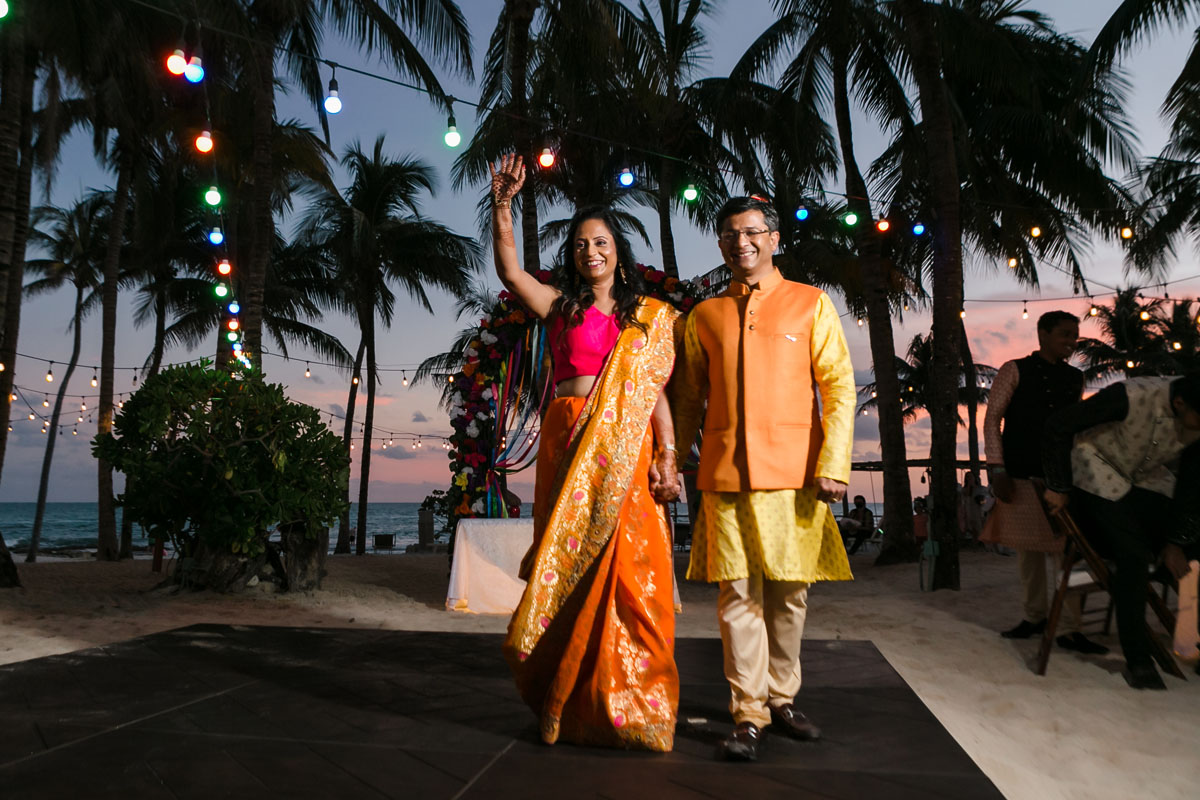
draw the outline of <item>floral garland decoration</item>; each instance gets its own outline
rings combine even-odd
[[[510,293],[502,290],[497,301],[482,319],[464,354],[464,361],[459,373],[451,377],[455,386],[448,395],[451,430],[449,455],[452,479],[445,501],[450,514],[449,526],[453,532],[458,519],[470,517],[520,516],[520,505],[500,497],[497,470],[497,404],[507,369],[519,348],[526,359],[541,359],[540,369],[549,371],[549,356],[538,343],[542,341],[540,322]],[[691,281],[677,279],[647,265],[637,264],[650,296],[669,303],[686,313],[707,294],[704,289]],[[537,276],[542,283],[550,283],[551,270],[541,270]]]

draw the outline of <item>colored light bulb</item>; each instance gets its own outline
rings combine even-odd
[[[683,191],[683,197],[686,202],[694,202],[698,197],[699,192],[698,191],[694,184],[689,184],[687,188]]]
[[[213,228],[208,234],[208,239],[212,245],[219,245],[223,243],[225,239],[222,229],[218,226]]]
[[[628,168],[624,168],[619,174],[618,179],[619,184],[624,187],[629,187],[633,185],[635,181],[635,178],[632,172]]]
[[[179,76],[184,74],[188,62],[182,49],[175,49],[171,55],[166,59],[166,69],[173,75]]]
[[[538,157],[538,162],[542,168],[548,169],[554,165],[556,157],[553,151],[549,148],[544,148]]]
[[[219,205],[222,201],[222,196],[219,190],[216,186],[211,186],[205,193],[204,198],[207,204],[214,207]]]
[[[796,210],[795,215],[796,219],[800,221],[805,221],[809,216],[809,210],[805,206],[801,206]]]
[[[196,138],[194,143],[197,150],[202,153],[208,153],[212,151],[214,146],[211,131],[204,129]]]
[[[194,84],[201,82],[203,80],[205,73],[201,58],[197,55],[193,55],[188,61],[183,73],[186,80]]]

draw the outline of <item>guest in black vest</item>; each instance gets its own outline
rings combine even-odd
[[[1080,401],[1084,383],[1083,372],[1067,363],[1076,346],[1079,332],[1079,319],[1066,311],[1052,311],[1040,316],[1037,325],[1039,349],[1027,357],[1006,362],[999,371],[991,387],[985,420],[985,446],[991,489],[997,500],[980,540],[1000,543],[1016,550],[1023,592],[1023,618],[1018,625],[1000,634],[1006,638],[1027,638],[1045,631],[1050,583],[1047,579],[1047,561],[1056,575],[1060,571],[1064,540],[1054,536],[1039,499],[1035,482],[1043,479],[1042,441],[1046,419],[1055,411]],[[1059,646],[1082,653],[1105,654],[1108,649],[1086,638],[1080,631],[1080,597],[1068,597],[1062,633],[1056,640]]]

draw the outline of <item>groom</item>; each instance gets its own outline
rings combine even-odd
[[[718,612],[735,729],[717,751],[721,759],[751,761],[759,757],[765,726],[800,740],[818,740],[821,731],[793,704],[801,683],[800,653],[809,584],[818,580],[852,580],[843,543],[828,503],[843,497],[849,477],[856,397],[853,372],[839,316],[828,295],[816,288],[784,279],[771,259],[779,241],[779,219],[774,207],[760,197],[732,198],[717,214],[718,245],[734,279],[725,293],[698,304],[683,324],[671,387],[677,442],[684,449],[694,441],[701,416],[705,417],[697,484],[702,494],[693,533],[688,579],[719,582]]]

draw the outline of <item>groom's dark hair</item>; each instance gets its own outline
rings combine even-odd
[[[765,198],[760,196],[745,196],[732,198],[723,205],[716,215],[716,231],[720,233],[724,223],[731,216],[751,211],[757,211],[762,212],[769,231],[778,231],[780,222],[778,213],[771,203]]]

